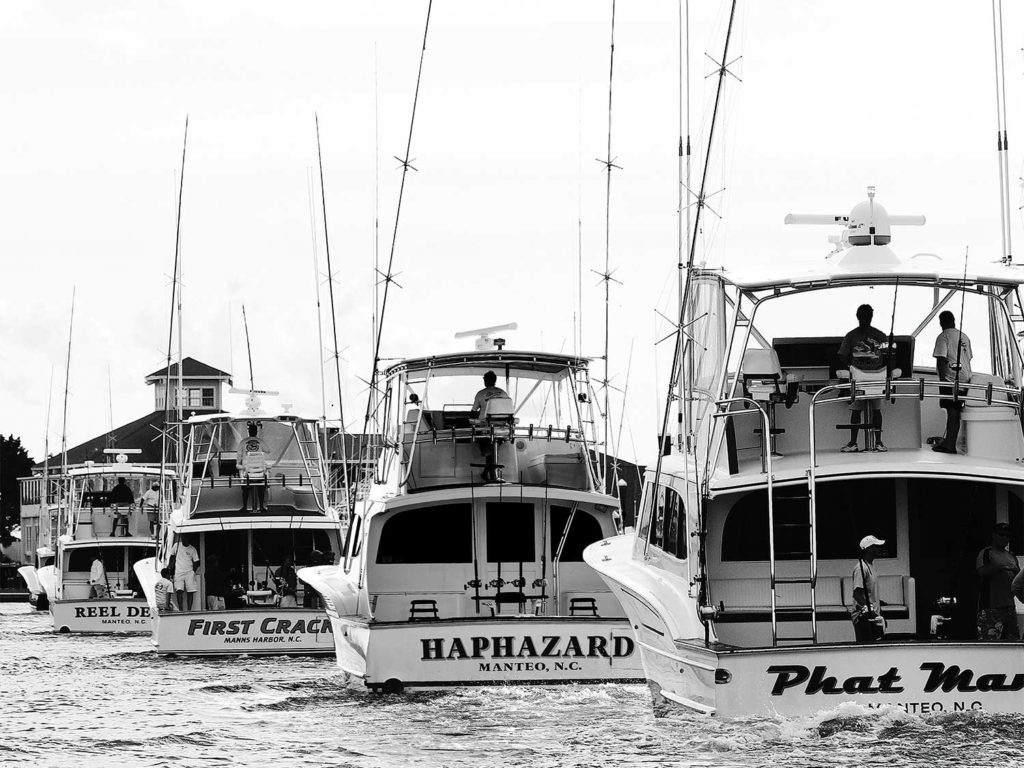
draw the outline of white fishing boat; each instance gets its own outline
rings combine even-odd
[[[294,576],[294,566],[335,562],[345,524],[332,501],[344,510],[343,500],[329,479],[344,470],[329,470],[319,442],[325,438],[316,421],[288,413],[272,415],[261,410],[259,393],[251,393],[243,412],[196,416],[189,419],[185,464],[187,492],[180,507],[174,510],[161,538],[160,558],[136,566],[151,610],[153,643],[159,653],[180,655],[299,654],[332,654],[334,646],[330,626],[313,592],[301,588]],[[174,582],[183,601],[170,611],[157,611],[156,585],[161,568],[188,556],[186,546],[191,544],[199,562],[194,577],[195,590],[189,606],[188,583]]]
[[[643,679],[631,634],[616,599],[581,558],[584,547],[619,530],[619,502],[601,491],[591,427],[592,400],[587,361],[567,355],[502,350],[485,337],[474,352],[408,359],[384,371],[381,404],[383,447],[366,499],[357,505],[340,565],[300,570],[300,578],[322,593],[333,629],[338,665],[374,691],[513,683],[545,684]],[[496,378],[485,406],[477,412],[472,404],[489,371]]]
[[[845,228],[826,260],[773,265],[758,272],[693,268],[682,325],[687,335],[678,370],[683,382],[681,449],[648,471],[637,534],[608,539],[586,549],[586,559],[614,590],[630,618],[656,703],[730,717],[757,714],[802,715],[852,701],[868,707],[896,705],[914,713],[968,710],[1024,713],[1024,642],[978,642],[975,612],[995,599],[980,582],[975,563],[990,542],[1005,560],[1006,539],[989,541],[995,523],[1008,523],[1011,553],[1024,550],[1024,436],[1022,432],[1022,364],[1018,341],[1024,329],[1020,290],[1024,271],[1005,260],[968,267],[925,253],[901,260],[890,246],[891,226],[923,223],[923,217],[891,216],[870,197],[847,216],[790,216],[786,223],[837,224]],[[840,348],[860,304],[872,304],[882,327],[884,367],[871,373],[840,357]],[[868,535],[885,542],[870,568],[877,575],[878,599],[865,605],[888,622],[881,640],[857,643],[852,619],[856,590],[864,588],[860,543]],[[955,384],[940,385],[934,353],[941,328],[954,324],[973,344],[972,373],[953,398]],[[960,443],[954,446],[941,403],[960,410]],[[1019,638],[1019,626],[1005,626],[1004,638]]]
[[[24,568],[26,581],[45,592],[55,631],[66,633],[146,633],[149,629],[149,609],[133,571],[136,562],[153,556],[156,548],[155,528],[157,508],[147,509],[142,502],[143,494],[155,484],[161,485],[164,494],[171,494],[174,473],[165,470],[161,483],[161,469],[128,463],[128,450],[114,451],[118,458],[114,463],[92,464],[69,470],[66,475],[67,491],[66,514],[61,514],[55,551],[48,556],[45,548],[38,553],[41,560],[50,557],[51,565]],[[66,508],[57,506],[54,511],[60,514]]]

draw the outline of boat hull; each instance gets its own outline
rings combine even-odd
[[[80,600],[51,600],[49,605],[54,631],[62,633],[109,633],[144,634],[150,631],[150,609],[145,599],[121,599],[97,598]]]
[[[511,684],[551,685],[576,683],[641,682],[645,676],[628,624],[622,619],[516,616],[407,622],[373,622],[360,617],[331,615],[338,667],[364,680],[368,689],[381,692],[482,685]]]
[[[316,609],[268,607],[218,611],[187,611],[161,614],[153,618],[153,643],[158,653],[172,655],[221,656],[226,655],[330,655],[335,652],[331,624],[321,610]]]
[[[870,709],[893,705],[914,714],[965,711],[1024,713],[1024,642],[990,642],[899,641],[868,644],[841,643],[741,649],[701,638],[694,608],[683,603],[681,596],[631,560],[631,537],[620,537],[601,550],[587,549],[586,558],[613,589],[635,629],[635,637],[656,708],[678,708],[726,717],[769,716],[802,716],[833,709],[841,704],[852,703]]]

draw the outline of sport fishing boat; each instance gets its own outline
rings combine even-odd
[[[759,272],[694,267],[680,327],[687,329],[677,372],[682,380],[680,447],[647,473],[637,533],[605,540],[586,549],[585,559],[614,590],[629,616],[656,704],[731,717],[759,714],[803,715],[851,701],[871,708],[894,704],[914,713],[968,710],[1024,713],[1024,643],[977,641],[976,610],[992,602],[994,586],[981,586],[976,567],[997,523],[1009,524],[1010,552],[1024,552],[1024,449],[1020,336],[1024,330],[1020,291],[1024,271],[1005,260],[970,268],[924,253],[902,260],[890,246],[892,225],[923,224],[923,217],[891,216],[870,196],[847,216],[789,216],[786,223],[838,224],[845,229],[825,261],[778,264]],[[859,305],[872,305],[889,330],[874,333],[883,365],[866,371],[855,345],[850,359],[839,353]],[[863,560],[877,576],[877,602],[865,604],[888,624],[876,642],[855,642],[855,591],[864,589]],[[951,322],[971,341],[955,359],[934,343]],[[968,364],[972,373],[940,385],[935,354],[951,371]],[[960,444],[944,433],[950,408],[960,415]],[[1017,603],[1017,626],[1005,626],[1003,637],[1018,638],[1022,607]],[[1006,560],[1006,538],[993,547]],[[861,556],[861,542],[881,554]]]
[[[149,631],[149,609],[132,567],[140,560],[152,557],[156,549],[154,517],[159,508],[147,509],[141,500],[146,491],[156,483],[167,498],[172,492],[173,472],[158,468],[128,463],[129,450],[107,449],[107,453],[117,454],[114,463],[92,464],[70,470],[66,473],[67,503],[55,509],[60,515],[56,545],[51,564],[36,568],[27,565],[26,582],[39,585],[45,593],[55,632],[68,633],[144,633]],[[48,555],[43,549],[39,554],[41,560]]]
[[[158,653],[184,655],[265,655],[332,654],[334,646],[330,627],[313,592],[300,589],[293,566],[335,562],[345,522],[336,510],[345,508],[340,489],[333,486],[342,470],[329,469],[319,442],[326,437],[315,420],[284,412],[273,416],[261,410],[260,396],[272,393],[252,391],[242,412],[195,416],[188,420],[185,469],[187,493],[162,533],[160,555],[136,566],[152,613],[152,639]],[[186,581],[176,582],[184,602],[169,612],[157,612],[156,585],[160,571],[174,560],[174,571],[190,571],[177,561],[195,556],[199,563],[188,580],[196,591],[189,606]]]
[[[474,352],[407,359],[384,370],[381,403],[383,447],[365,499],[355,506],[342,561],[338,566],[303,569],[298,576],[322,594],[334,632],[338,666],[378,692],[473,685],[643,680],[632,636],[616,599],[581,558],[585,546],[620,530],[619,501],[600,491],[601,471],[591,434],[593,401],[587,360],[565,355],[503,350],[503,340],[483,336]]]

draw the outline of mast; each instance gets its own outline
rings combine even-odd
[[[319,116],[315,115],[315,120],[320,182],[325,241],[325,253],[327,265],[329,294],[332,328],[334,365],[336,378],[339,420],[340,451],[346,508],[349,508],[354,501],[350,493],[349,484],[347,453],[347,433],[345,425],[342,397],[342,390],[340,370],[340,362],[335,305],[333,272],[330,253],[323,171],[318,120]]]
[[[674,347],[674,356],[669,378],[669,384],[659,439],[660,441],[667,434],[672,402],[676,395],[681,375],[684,327],[686,306],[691,288],[690,272],[694,266],[696,239],[691,233],[687,262],[685,266],[686,276],[676,331],[677,341]],[[727,73],[728,53],[735,18],[736,0],[732,0],[721,62],[719,66],[715,100],[710,124],[699,193],[696,200],[696,208],[693,224],[693,232],[699,229],[700,216],[705,206],[705,195],[714,135],[718,120],[719,109],[725,77]],[[654,488],[656,494],[662,468],[664,450],[659,450],[655,469]],[[684,380],[683,384],[684,398],[689,398],[689,382]],[[644,553],[646,554],[649,544],[649,537],[644,543]],[[687,423],[686,430],[691,427]]]

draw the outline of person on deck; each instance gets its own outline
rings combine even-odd
[[[873,562],[881,552],[885,541],[871,535],[862,538],[859,545],[860,550],[859,561],[852,571],[854,604],[851,608],[851,619],[853,623],[857,643],[871,643],[880,640],[884,635],[885,622],[881,612],[881,601],[878,595],[878,580]]]
[[[146,512],[150,526],[151,537],[156,538],[159,521],[160,493],[160,487],[159,483],[154,482],[149,489],[145,491],[140,501],[143,509]]]
[[[487,371],[483,377],[484,388],[476,393],[472,407],[473,418],[480,424],[485,424],[486,405],[488,401],[497,398],[509,398],[507,392],[501,388],[496,386],[497,376],[493,371]],[[493,441],[487,438],[476,441],[485,460],[485,466],[481,477],[485,483],[497,482],[496,464]]]
[[[285,559],[284,563],[274,574],[275,585],[281,598],[279,606],[283,608],[289,608],[296,607],[297,583],[297,575],[293,565],[293,561],[290,557]]]
[[[192,610],[193,604],[198,588],[196,573],[200,564],[198,552],[186,537],[182,537],[176,546],[174,552],[175,561],[174,576],[174,584],[178,606],[183,610]]]
[[[949,311],[944,311],[938,316],[942,331],[937,337],[933,353],[940,381],[953,382],[957,385],[969,384],[972,375],[971,362],[973,356],[970,339],[960,330],[956,329],[954,315]],[[947,418],[945,435],[942,441],[933,446],[932,451],[944,453],[957,453],[956,445],[961,423],[961,413],[965,402],[961,400],[943,399],[939,401],[940,407],[946,410]],[[940,387],[940,393],[948,395],[953,395],[953,387]],[[964,395],[968,391],[957,386],[958,395]]]
[[[91,566],[89,581],[90,587],[90,599],[107,597],[108,593],[105,569],[101,553],[97,552],[94,556]]]
[[[218,555],[214,554],[209,556],[204,572],[204,581],[207,610],[214,611],[226,610],[226,596],[229,590],[228,578],[220,565],[220,559]]]
[[[1019,633],[1012,584],[1020,569],[1015,555],[1008,549],[1010,529],[1008,523],[1000,522],[993,526],[991,544],[980,551],[976,560],[976,568],[981,580],[977,618],[977,638],[984,641],[1019,640]]]
[[[883,350],[887,340],[885,334],[870,325],[873,318],[873,309],[868,303],[859,306],[856,312],[858,327],[846,334],[841,344],[838,354],[840,361],[849,368],[855,368],[864,373],[880,373],[879,378],[883,378],[886,367],[886,359]],[[888,451],[881,439],[882,416],[880,409],[882,398],[858,398],[851,407],[851,424],[860,424],[862,412],[872,412],[873,426],[877,436],[874,450],[880,452]],[[850,441],[839,450],[843,452],[858,452],[858,427],[852,427]],[[852,370],[850,378],[856,378]]]
[[[173,585],[171,579],[172,573],[169,568],[165,567],[160,570],[160,578],[156,582],[154,588],[157,612],[161,614],[178,610],[178,606],[176,602]]]
[[[268,461],[267,454],[262,441],[258,435],[258,427],[257,422],[251,420],[248,424],[248,436],[242,443],[242,471],[244,482],[242,489],[243,499],[241,512],[249,511],[250,488],[255,489],[256,501],[255,507],[252,511],[266,512],[267,474]]]
[[[119,526],[123,527],[124,535],[131,535],[128,529],[128,512],[126,508],[132,506],[135,501],[134,493],[128,485],[125,477],[118,477],[116,486],[108,493],[107,503],[115,508],[110,536],[114,537]]]

